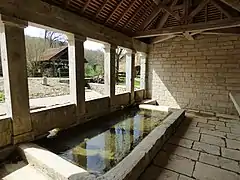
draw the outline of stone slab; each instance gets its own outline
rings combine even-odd
[[[224,148],[221,149],[222,152],[222,156],[227,158],[235,160],[240,161],[240,151],[236,150],[235,150]]]
[[[225,169],[236,172],[238,172],[236,173],[240,172],[240,167],[237,161],[232,160],[225,158],[221,157],[208,154],[204,153],[201,153],[200,156],[199,161],[204,163],[219,167]]]
[[[236,149],[236,150],[240,150],[240,141],[233,140],[229,139],[226,139],[227,148]]]
[[[201,137],[200,141],[206,143],[213,145],[224,147],[225,147],[225,142],[223,138],[218,137],[204,134],[202,134]]]
[[[199,156],[199,152],[194,150],[182,147],[175,145],[169,144],[165,144],[163,148],[163,150],[169,153],[175,154],[189,159],[196,160],[197,160]]]
[[[208,144],[200,142],[194,142],[193,147],[194,150],[197,150],[201,152],[204,152],[216,155],[220,155],[220,147],[213,145]]]
[[[207,180],[235,180],[239,179],[239,176],[235,173],[228,171],[212,166],[198,162],[196,164],[195,170],[193,175],[196,179]]]
[[[143,173],[139,179],[140,180],[157,180],[155,179],[160,180],[178,180],[179,174],[175,172],[162,168],[152,165],[151,166],[147,168],[145,172]]]
[[[191,148],[193,143],[193,141],[191,140],[186,139],[177,137],[175,136],[174,136],[170,138],[168,142],[169,143],[177,145],[188,148]]]
[[[193,171],[195,162],[189,159],[177,155],[171,154],[166,153],[168,152],[160,151],[154,160],[154,164],[163,168],[165,168],[188,176],[192,176]]]

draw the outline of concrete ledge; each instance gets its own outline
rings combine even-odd
[[[157,105],[157,100],[155,99],[148,99],[144,100],[140,103],[142,104],[146,104]]]
[[[136,180],[139,176],[149,164],[166,141],[175,132],[181,121],[184,117],[185,116],[185,112],[184,110],[181,110],[174,112],[170,115],[164,120],[163,120],[162,124],[157,127],[146,137],[142,140],[138,146],[134,148],[134,149],[131,153],[112,169],[106,173],[106,174],[101,177],[100,177],[96,179],[121,180]]]
[[[36,170],[53,179],[66,180],[73,180],[89,178],[92,179],[90,174],[85,170],[63,159],[57,155],[35,144],[23,144],[19,146],[19,148],[20,152],[27,162],[36,169]]]

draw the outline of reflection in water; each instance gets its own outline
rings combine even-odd
[[[86,137],[83,142],[75,143],[75,146],[65,151],[59,153],[60,156],[87,170],[98,174],[102,174],[109,170],[130,153],[135,146],[148,134],[157,126],[161,123],[161,122],[169,113],[164,112],[144,110],[140,110],[136,113],[132,113],[126,114],[115,118],[121,119],[121,121],[111,127],[107,130],[88,139]]]

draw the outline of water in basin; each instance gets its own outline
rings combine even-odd
[[[140,143],[142,139],[150,133],[155,127],[159,125],[164,118],[170,113],[166,112],[146,110],[141,110],[137,108],[132,108],[127,110],[109,115],[95,120],[89,124],[79,126],[62,133],[57,137],[53,139],[44,139],[37,142],[40,145],[52,151],[67,160],[95,174],[103,174],[112,168],[131,152],[135,146]]]

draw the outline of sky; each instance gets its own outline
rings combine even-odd
[[[32,37],[44,37],[44,29],[39,28],[31,26],[27,26],[29,27],[25,28],[25,34]],[[86,49],[95,50],[102,50],[104,46],[103,45],[103,44],[88,40],[86,42],[85,40],[84,46]]]

